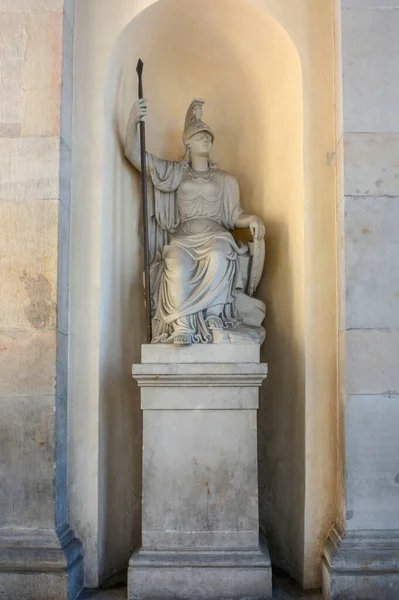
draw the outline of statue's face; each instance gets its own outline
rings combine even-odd
[[[212,137],[208,132],[204,131],[203,132],[199,132],[192,136],[189,140],[188,144],[190,148],[192,154],[207,156],[209,155],[213,144]]]

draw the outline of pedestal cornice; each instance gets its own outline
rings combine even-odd
[[[260,387],[267,374],[267,365],[256,363],[177,363],[147,363],[133,365],[132,373],[140,387],[165,387],[172,386],[201,387],[207,386],[228,387]]]

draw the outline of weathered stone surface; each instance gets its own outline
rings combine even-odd
[[[140,387],[175,387],[179,386],[186,387],[196,387],[203,388],[207,386],[226,387],[259,387],[267,374],[267,366],[248,363],[218,363],[214,365],[207,363],[186,364],[182,365],[169,363],[161,364],[152,363],[133,366],[133,375]]]
[[[57,455],[56,460],[56,471],[55,475],[56,495],[57,500],[55,510],[55,525],[58,527],[68,522],[68,491],[67,468],[68,457],[67,454],[67,425],[68,399],[67,394],[57,394],[55,405],[55,423],[56,451]]]
[[[344,187],[346,195],[364,195],[381,196],[388,195],[397,196],[399,192],[399,134],[383,134],[349,133],[344,135],[345,143],[345,168]]]
[[[34,396],[28,397],[0,396],[1,481],[2,499],[0,505],[0,522],[2,526],[11,527],[54,528],[55,509],[54,504],[55,480],[55,429],[54,396]]]
[[[0,135],[4,136],[11,132],[14,137],[18,135],[26,137],[59,135],[60,125],[61,74],[62,62],[61,50],[62,38],[62,11],[49,12],[45,10],[27,12],[18,12],[18,0],[15,1],[16,9],[12,12],[0,12],[0,40],[2,44],[2,55],[0,59],[0,81],[2,88],[0,103],[0,123],[2,127]],[[72,37],[70,25],[65,28],[64,47],[70,61],[72,52]]]
[[[399,348],[399,265],[399,211],[399,116],[394,106],[399,95],[399,39],[397,34],[399,26],[398,0],[343,0],[334,3],[341,15],[336,21],[335,40],[339,45],[342,32],[343,121],[343,164],[337,159],[337,215],[339,334],[339,399],[338,474],[339,525],[347,533],[343,541],[334,531],[327,542],[323,565],[323,589],[325,598],[333,600],[393,600],[399,597],[399,538],[394,530],[398,528],[399,478],[397,466],[399,418],[397,359]],[[338,73],[336,92],[340,92],[341,79]],[[337,115],[337,128],[340,132],[340,115]]]
[[[72,14],[71,12],[68,14],[64,12],[63,25],[63,50],[62,82],[61,111],[61,135],[65,144],[70,148],[72,147],[72,121],[73,99],[73,49],[74,39],[73,24],[71,24]]]
[[[399,532],[382,530],[347,531],[343,539],[334,529],[328,538],[323,560],[323,592],[326,600],[396,600],[399,596]]]
[[[57,344],[56,374],[56,391],[57,395],[66,395],[68,390],[68,335],[64,333],[57,332],[56,336]]]
[[[65,206],[70,206],[71,196],[71,151],[63,139],[61,139],[60,148],[60,199]]]
[[[338,204],[336,217],[337,219],[337,281],[338,303],[338,330],[341,331],[345,329],[346,319],[346,276],[345,241],[345,201],[343,200]]]
[[[258,543],[258,509],[257,482],[256,448],[257,444],[256,412],[241,410],[204,410],[200,411],[176,410],[144,411],[143,436],[144,440],[143,459],[144,470],[143,487],[143,547],[151,549],[163,549],[195,547],[212,548],[241,548],[241,544],[235,538],[236,532],[247,535],[251,548],[256,548]],[[221,541],[221,533],[226,540]],[[201,535],[205,541],[200,542]]]
[[[18,139],[0,139],[0,200],[15,200],[54,199],[59,198],[59,172],[60,152],[59,147],[60,143],[58,137],[52,137],[30,138],[26,137]]]
[[[83,589],[83,574],[82,545],[76,538],[69,526],[64,524],[56,529],[54,527],[45,529],[29,529],[20,527],[16,529],[0,528],[0,589],[4,598],[27,600],[75,600]]]
[[[2,233],[0,240],[0,447],[0,597],[24,600],[75,600],[83,588],[82,547],[67,524],[67,385],[68,345],[67,330],[69,254],[70,152],[65,143],[60,145],[61,70],[63,54],[71,69],[73,46],[72,30],[74,2],[66,2],[66,15],[63,0],[0,0],[0,172],[0,218]],[[56,334],[57,325],[66,332]]]
[[[63,4],[64,6],[64,14],[72,28],[73,29],[74,29],[75,23],[75,0],[64,0]]]
[[[73,26],[68,18],[67,14],[64,12],[63,18],[62,31],[62,50],[63,60],[68,59],[71,61],[73,60],[73,51],[74,35]]]
[[[7,138],[19,137],[21,133],[21,125],[18,123],[0,123],[0,138],[4,137]]]
[[[345,231],[346,235],[345,246],[346,270],[346,328],[399,328],[399,201],[399,197],[345,197]]]
[[[0,37],[2,50],[1,54],[2,76],[6,75],[10,79],[13,75],[21,77],[22,75],[24,52],[24,25],[26,22],[26,15],[19,15],[13,10],[11,14],[2,9],[2,5],[0,1]],[[18,0],[12,3],[13,7],[17,4]]]
[[[21,130],[19,120],[20,122],[21,101],[22,95],[21,80],[17,78],[7,78],[6,74],[2,73],[0,83],[1,87],[0,102],[0,121],[3,127],[1,137],[4,137],[4,134],[8,132],[12,133],[12,126],[16,127],[15,132],[19,134]],[[5,66],[5,70],[10,68],[10,62],[9,60]],[[8,125],[8,129],[3,126]]]
[[[360,8],[368,8],[387,9],[392,8],[399,7],[399,3],[398,0],[340,0],[343,7]]]
[[[0,332],[0,368],[2,375],[0,379],[0,394],[13,395],[17,396],[27,395],[55,394],[56,356],[56,331],[19,332],[15,331]]]
[[[343,199],[345,194],[344,177],[344,143],[342,135],[337,144],[336,153],[336,174],[337,178],[336,185],[336,201],[337,207]]]
[[[0,0],[0,12],[11,12],[16,13],[21,12],[25,13],[34,12],[62,12],[63,8],[64,0]]]
[[[22,114],[22,135],[26,137],[31,136],[57,136],[60,132],[60,110],[62,59],[62,13],[45,12],[41,14],[32,13],[27,17],[23,83]]]
[[[72,130],[73,94],[73,64],[72,60],[65,56],[63,64],[62,87],[62,93],[61,104],[62,108],[61,115],[61,124],[60,132],[63,140],[69,148],[72,148]]]
[[[198,600],[271,600],[272,595],[271,565],[268,551],[258,552],[203,553],[199,552],[183,553],[178,552],[163,554],[162,552],[152,553],[141,552],[131,558],[129,565],[128,600],[185,600],[189,599]]]
[[[346,331],[338,331],[338,361],[339,383],[339,390],[340,394],[346,394],[346,381],[347,375],[346,368],[347,364],[346,353]]]
[[[24,65],[24,31],[26,23],[26,17],[22,15],[9,14],[5,13],[0,10],[0,45],[1,49],[0,58],[0,137],[7,136],[12,137],[19,136],[21,131],[22,89],[22,84]]]
[[[346,412],[346,395],[342,393],[339,393],[337,401],[337,465],[338,469],[337,478],[337,503],[336,524],[341,530],[345,530],[346,516],[346,467],[345,458]]]
[[[235,345],[235,344],[200,346],[195,345],[179,346],[171,344],[164,345],[150,344],[144,344],[142,347],[142,363],[177,363],[181,364],[206,362],[217,363],[255,363],[259,362],[260,352],[260,347],[256,344],[245,344]]]
[[[355,395],[346,397],[346,457],[346,466],[347,530],[364,529],[381,529],[392,530],[399,529],[399,467],[398,463],[399,447],[399,395]]]
[[[208,393],[204,395],[203,388],[199,387],[192,387],[188,393],[186,387],[173,386],[167,387],[142,387],[141,392],[141,407],[146,410],[178,410],[225,409],[257,409],[259,406],[258,389],[254,387],[244,389],[240,387],[221,387],[213,386],[208,389]]]
[[[346,345],[346,394],[397,394],[399,400],[399,371],[398,367],[399,347],[399,331],[374,330],[367,329],[363,330],[350,330],[345,333]]]
[[[399,10],[388,10],[343,8],[342,13],[343,102],[344,132],[381,132],[390,133],[399,131],[399,113],[397,109],[397,102],[392,99],[399,98],[399,62],[397,58],[399,51]]]
[[[58,200],[20,202],[4,201],[0,202],[0,221],[3,225],[0,246],[1,265],[0,272],[0,302],[2,309],[0,313],[0,329],[33,330],[53,329],[56,325],[56,281],[58,234]]]
[[[69,320],[69,282],[70,260],[70,204],[66,197],[65,200],[59,202],[59,216],[58,239],[58,262],[57,279],[58,283],[57,296],[57,328],[60,332],[67,333]]]
[[[275,571],[273,578],[273,600],[323,600],[320,590],[304,590],[283,571]],[[127,596],[127,587],[118,587],[110,589],[86,589],[83,594],[80,600],[126,600]]]
[[[68,577],[66,573],[48,572],[43,571],[39,573],[28,573],[2,572],[0,575],[1,588],[5,598],[18,598],[18,600],[32,600],[33,597],[36,600],[63,600],[68,598]],[[76,594],[74,598],[79,597]]]
[[[343,131],[343,105],[342,88],[343,84],[342,77],[342,26],[341,28],[342,14],[341,1],[333,1],[334,19],[333,25],[334,29],[334,77],[335,97],[334,101],[335,115],[335,135],[337,144],[342,137]]]

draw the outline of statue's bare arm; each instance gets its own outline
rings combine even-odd
[[[258,216],[254,215],[250,215],[242,213],[237,218],[235,222],[235,227],[239,229],[243,229],[249,227],[252,235],[257,239],[262,239],[265,235],[265,229],[264,225],[262,221]]]
[[[140,139],[138,129],[138,125],[140,121],[145,121],[147,113],[147,99],[142,99],[136,100],[131,109],[126,130],[125,145],[125,156],[137,170],[141,171]]]

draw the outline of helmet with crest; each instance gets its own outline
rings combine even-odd
[[[186,114],[184,131],[182,137],[185,150],[184,158],[187,160],[189,155],[189,149],[187,145],[189,139],[194,135],[200,132],[206,132],[210,134],[213,141],[215,136],[213,131],[207,124],[202,121],[203,106],[206,101],[202,99],[196,98],[192,100]]]

